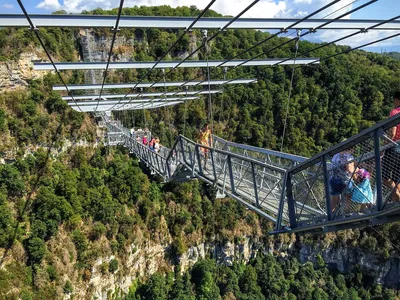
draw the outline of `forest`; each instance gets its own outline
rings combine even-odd
[[[0,299],[55,299],[86,290],[95,268],[105,277],[111,274],[116,277],[127,273],[124,261],[133,251],[130,246],[148,243],[169,244],[168,257],[176,272],[164,270],[133,280],[127,295],[118,290],[110,292],[110,299],[288,299],[395,299],[397,292],[375,283],[371,275],[356,265],[351,273],[343,274],[329,269],[320,256],[315,263],[300,264],[295,255],[284,257],[261,252],[246,265],[237,261],[231,266],[220,265],[209,255],[188,270],[180,270],[179,259],[190,247],[205,241],[220,244],[234,240],[239,243],[244,236],[257,237],[264,245],[277,241],[284,243],[294,240],[296,246],[304,244],[355,248],[378,255],[383,262],[398,257],[399,223],[388,224],[375,231],[370,228],[341,231],[336,234],[270,237],[266,234],[273,225],[230,199],[215,199],[215,192],[211,187],[196,181],[180,184],[164,184],[146,172],[139,163],[124,150],[104,147],[73,147],[66,151],[53,153],[64,145],[65,140],[97,142],[96,129],[92,118],[69,109],[58,93],[51,91],[51,86],[60,83],[56,75],[49,73],[41,79],[31,80],[25,90],[0,92],[0,121],[1,155],[11,150],[16,154],[12,163],[0,165]],[[387,117],[392,104],[391,94],[400,86],[400,61],[388,56],[364,51],[356,51],[324,61],[319,65],[295,68],[293,91],[290,101],[287,133],[284,150],[299,155],[310,156],[358,132]],[[226,78],[258,78],[257,84],[223,87],[223,93],[212,98],[213,126],[215,134],[233,141],[278,150],[281,141],[291,73],[291,67],[245,67],[227,71]],[[127,126],[149,127],[168,146],[179,133],[193,138],[199,127],[205,123],[211,110],[206,98],[174,107],[150,111],[122,112],[116,115]],[[215,39],[207,52],[202,51],[196,59],[220,59],[232,57],[266,37],[270,33],[251,30],[228,30]],[[135,41],[132,61],[156,60],[176,38],[178,31],[136,30],[122,30],[120,34]],[[60,61],[77,61],[81,51],[75,30],[60,28],[40,29],[40,33],[53,56]],[[31,32],[24,29],[0,29],[0,62],[16,60],[23,51],[31,51],[39,46]],[[123,13],[129,15],[163,15],[194,16],[200,13],[196,7],[173,8],[163,6],[126,8]],[[192,39],[186,37],[166,59],[179,59],[192,45],[201,43],[200,32],[194,30]],[[140,70],[111,71],[108,81],[136,81],[145,74]],[[168,80],[173,81],[196,77],[205,78],[206,71],[178,69]],[[347,46],[333,45],[313,52],[307,56],[324,57],[347,50]],[[269,49],[283,42],[286,38],[274,38],[241,58],[246,58]],[[270,57],[293,57],[295,45],[289,44],[270,53]],[[85,74],[81,71],[63,72],[69,83],[83,83]],[[299,53],[305,53],[319,45],[300,40]],[[116,9],[109,11],[98,9],[87,13],[96,14],[116,14]],[[112,259],[97,266],[97,258],[112,255]],[[155,71],[146,80],[160,80],[161,72]],[[212,69],[211,78],[222,78],[221,70]],[[110,35],[109,30],[97,31],[97,35]],[[207,16],[219,16],[211,10]]]

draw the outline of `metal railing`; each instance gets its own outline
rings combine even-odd
[[[286,204],[289,214],[291,231],[310,230],[318,228],[328,231],[361,226],[368,224],[386,223],[397,218],[396,214],[400,208],[398,200],[394,198],[400,177],[400,145],[390,140],[387,133],[391,128],[400,124],[400,114],[387,120],[383,121],[337,145],[295,166],[288,171]],[[389,184],[388,179],[395,181],[393,187]],[[310,207],[314,210],[304,210],[305,206]],[[281,229],[281,224],[277,224],[277,229]]]
[[[400,176],[400,150],[397,154],[398,145],[388,139],[387,131],[400,123],[400,114],[376,125],[345,141],[309,159],[303,157],[226,141],[214,135],[212,147],[196,143],[180,134],[171,149],[163,147],[158,153],[130,136],[126,129],[117,121],[104,120],[110,137],[114,137],[113,144],[123,144],[153,171],[163,177],[165,181],[172,181],[184,173],[184,179],[199,178],[263,216],[276,223],[274,233],[321,230],[327,231],[373,224],[389,222],[397,218],[400,204],[392,197],[397,188],[387,184],[385,179],[394,178],[397,184]]]

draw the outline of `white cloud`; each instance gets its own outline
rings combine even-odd
[[[2,6],[2,7],[6,9],[13,9],[14,7],[14,5],[12,4],[7,3]]]
[[[264,18],[301,18],[306,16],[312,12],[332,2],[332,0],[261,0],[246,13],[243,17]],[[79,13],[84,10],[91,10],[99,7],[105,9],[109,9],[116,8],[119,4],[119,0],[65,0],[61,1],[57,0],[42,0],[36,7],[52,11],[63,9],[70,13]],[[196,5],[200,10],[207,6],[210,0],[126,0],[123,7],[142,6],[147,6],[170,5],[171,7]],[[212,5],[211,9],[225,15],[235,16],[250,4],[254,0],[218,0]],[[366,2],[367,0],[358,1],[353,4],[354,0],[342,0],[313,17],[316,18],[333,18],[337,17]],[[383,37],[385,33],[378,31],[371,31],[370,33],[358,35],[351,39],[340,42],[343,44],[354,46]],[[328,42],[344,36],[349,33],[343,30],[335,32],[320,30],[317,33],[306,38],[315,41],[324,41]],[[396,44],[400,44],[399,39],[394,39],[382,43],[383,46]],[[379,19],[379,14],[375,15],[371,15],[371,18]],[[343,18],[351,18],[350,14]],[[358,16],[355,12],[355,18]]]
[[[356,47],[362,45],[396,34],[396,32],[388,31],[390,32],[384,32],[377,30],[371,30],[366,33],[361,33],[339,42],[337,44],[343,45],[347,45],[352,47]],[[316,40],[328,41],[332,41],[340,38],[355,32],[357,31],[345,30],[339,31],[321,31],[317,37],[316,35]],[[372,45],[369,47],[386,47],[400,44],[400,36],[396,36],[398,37],[392,38]]]
[[[94,0],[90,1],[84,0],[64,0],[62,6],[58,0],[42,0],[36,7],[49,10],[56,10],[63,9],[70,13],[79,13],[84,10],[91,10],[99,7],[105,9],[109,9],[118,7],[119,1],[111,0]],[[244,16],[247,17],[273,17],[281,13],[286,10],[286,4],[287,0],[283,0],[275,2],[274,0],[262,0],[250,9]],[[200,10],[208,5],[209,0],[126,0],[124,6],[124,7],[141,6],[147,6],[170,5],[171,7],[196,5]],[[230,15],[235,16],[250,4],[254,0],[217,0],[211,8],[212,9],[224,15]]]
[[[312,0],[294,0],[294,3],[297,4],[301,3],[308,4],[308,5],[312,3]]]
[[[58,0],[45,0],[41,2],[35,7],[40,8],[42,8],[48,10],[59,10],[61,7],[60,2],[59,4]]]

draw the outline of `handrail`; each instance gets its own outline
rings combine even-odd
[[[301,156],[291,154],[289,153],[281,152],[269,149],[262,148],[254,146],[237,143],[229,141],[226,140],[220,137],[216,136],[213,135],[213,139],[218,141],[222,141],[228,145],[231,145],[235,147],[256,152],[274,156],[290,160],[300,163],[301,162],[303,162],[309,158]]]
[[[193,141],[181,135],[178,136],[196,146],[217,152],[226,155],[250,162],[250,163],[254,163],[260,165],[264,167],[273,169],[276,171],[284,173],[288,170],[267,164],[258,160],[249,157],[245,157],[228,151],[218,149],[200,144],[196,143]]]
[[[289,171],[294,174],[299,172],[307,168],[312,165],[317,161],[321,160],[323,156],[329,155],[333,153],[337,153],[342,151],[363,141],[373,136],[374,131],[381,129],[382,130],[386,130],[400,123],[400,114],[398,114],[380,122],[369,128],[364,130],[360,133],[338,144],[331,147],[324,151],[317,154],[305,161],[291,168]]]
[[[198,178],[219,188],[227,195],[237,200],[259,214],[276,223],[275,229],[272,233],[308,231],[317,229],[332,230],[338,226],[342,228],[352,228],[367,220],[399,212],[400,205],[391,204],[388,199],[389,191],[382,184],[381,152],[396,145],[386,141],[385,130],[400,124],[400,114],[381,122],[337,145],[333,146],[309,159],[303,157],[236,143],[213,136],[214,145],[202,145],[182,135],[178,136],[170,149],[163,147],[163,153],[157,153],[130,136],[119,123],[111,124],[106,119],[106,125],[109,130],[120,134],[110,140],[115,144],[123,143],[140,159],[144,161],[151,170],[163,177],[165,181],[183,181]],[[346,211],[345,206],[348,198],[342,196],[339,203],[332,207],[331,186],[330,180],[332,173],[337,166],[331,165],[332,156],[347,149],[353,149],[353,158],[345,163],[355,162],[361,168],[366,168],[371,175],[371,185],[377,189],[376,203],[368,209],[353,207]],[[203,149],[207,149],[210,156],[202,155]],[[353,178],[354,172],[349,177]]]

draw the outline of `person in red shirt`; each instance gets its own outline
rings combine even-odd
[[[389,131],[388,136],[392,141],[393,146],[386,150],[382,162],[382,176],[385,185],[392,189],[392,201],[396,202],[400,202],[400,187],[399,183],[400,179],[400,123],[396,126],[392,127]],[[396,92],[393,98],[394,100],[394,109],[390,113],[390,117],[400,113],[400,92]]]

